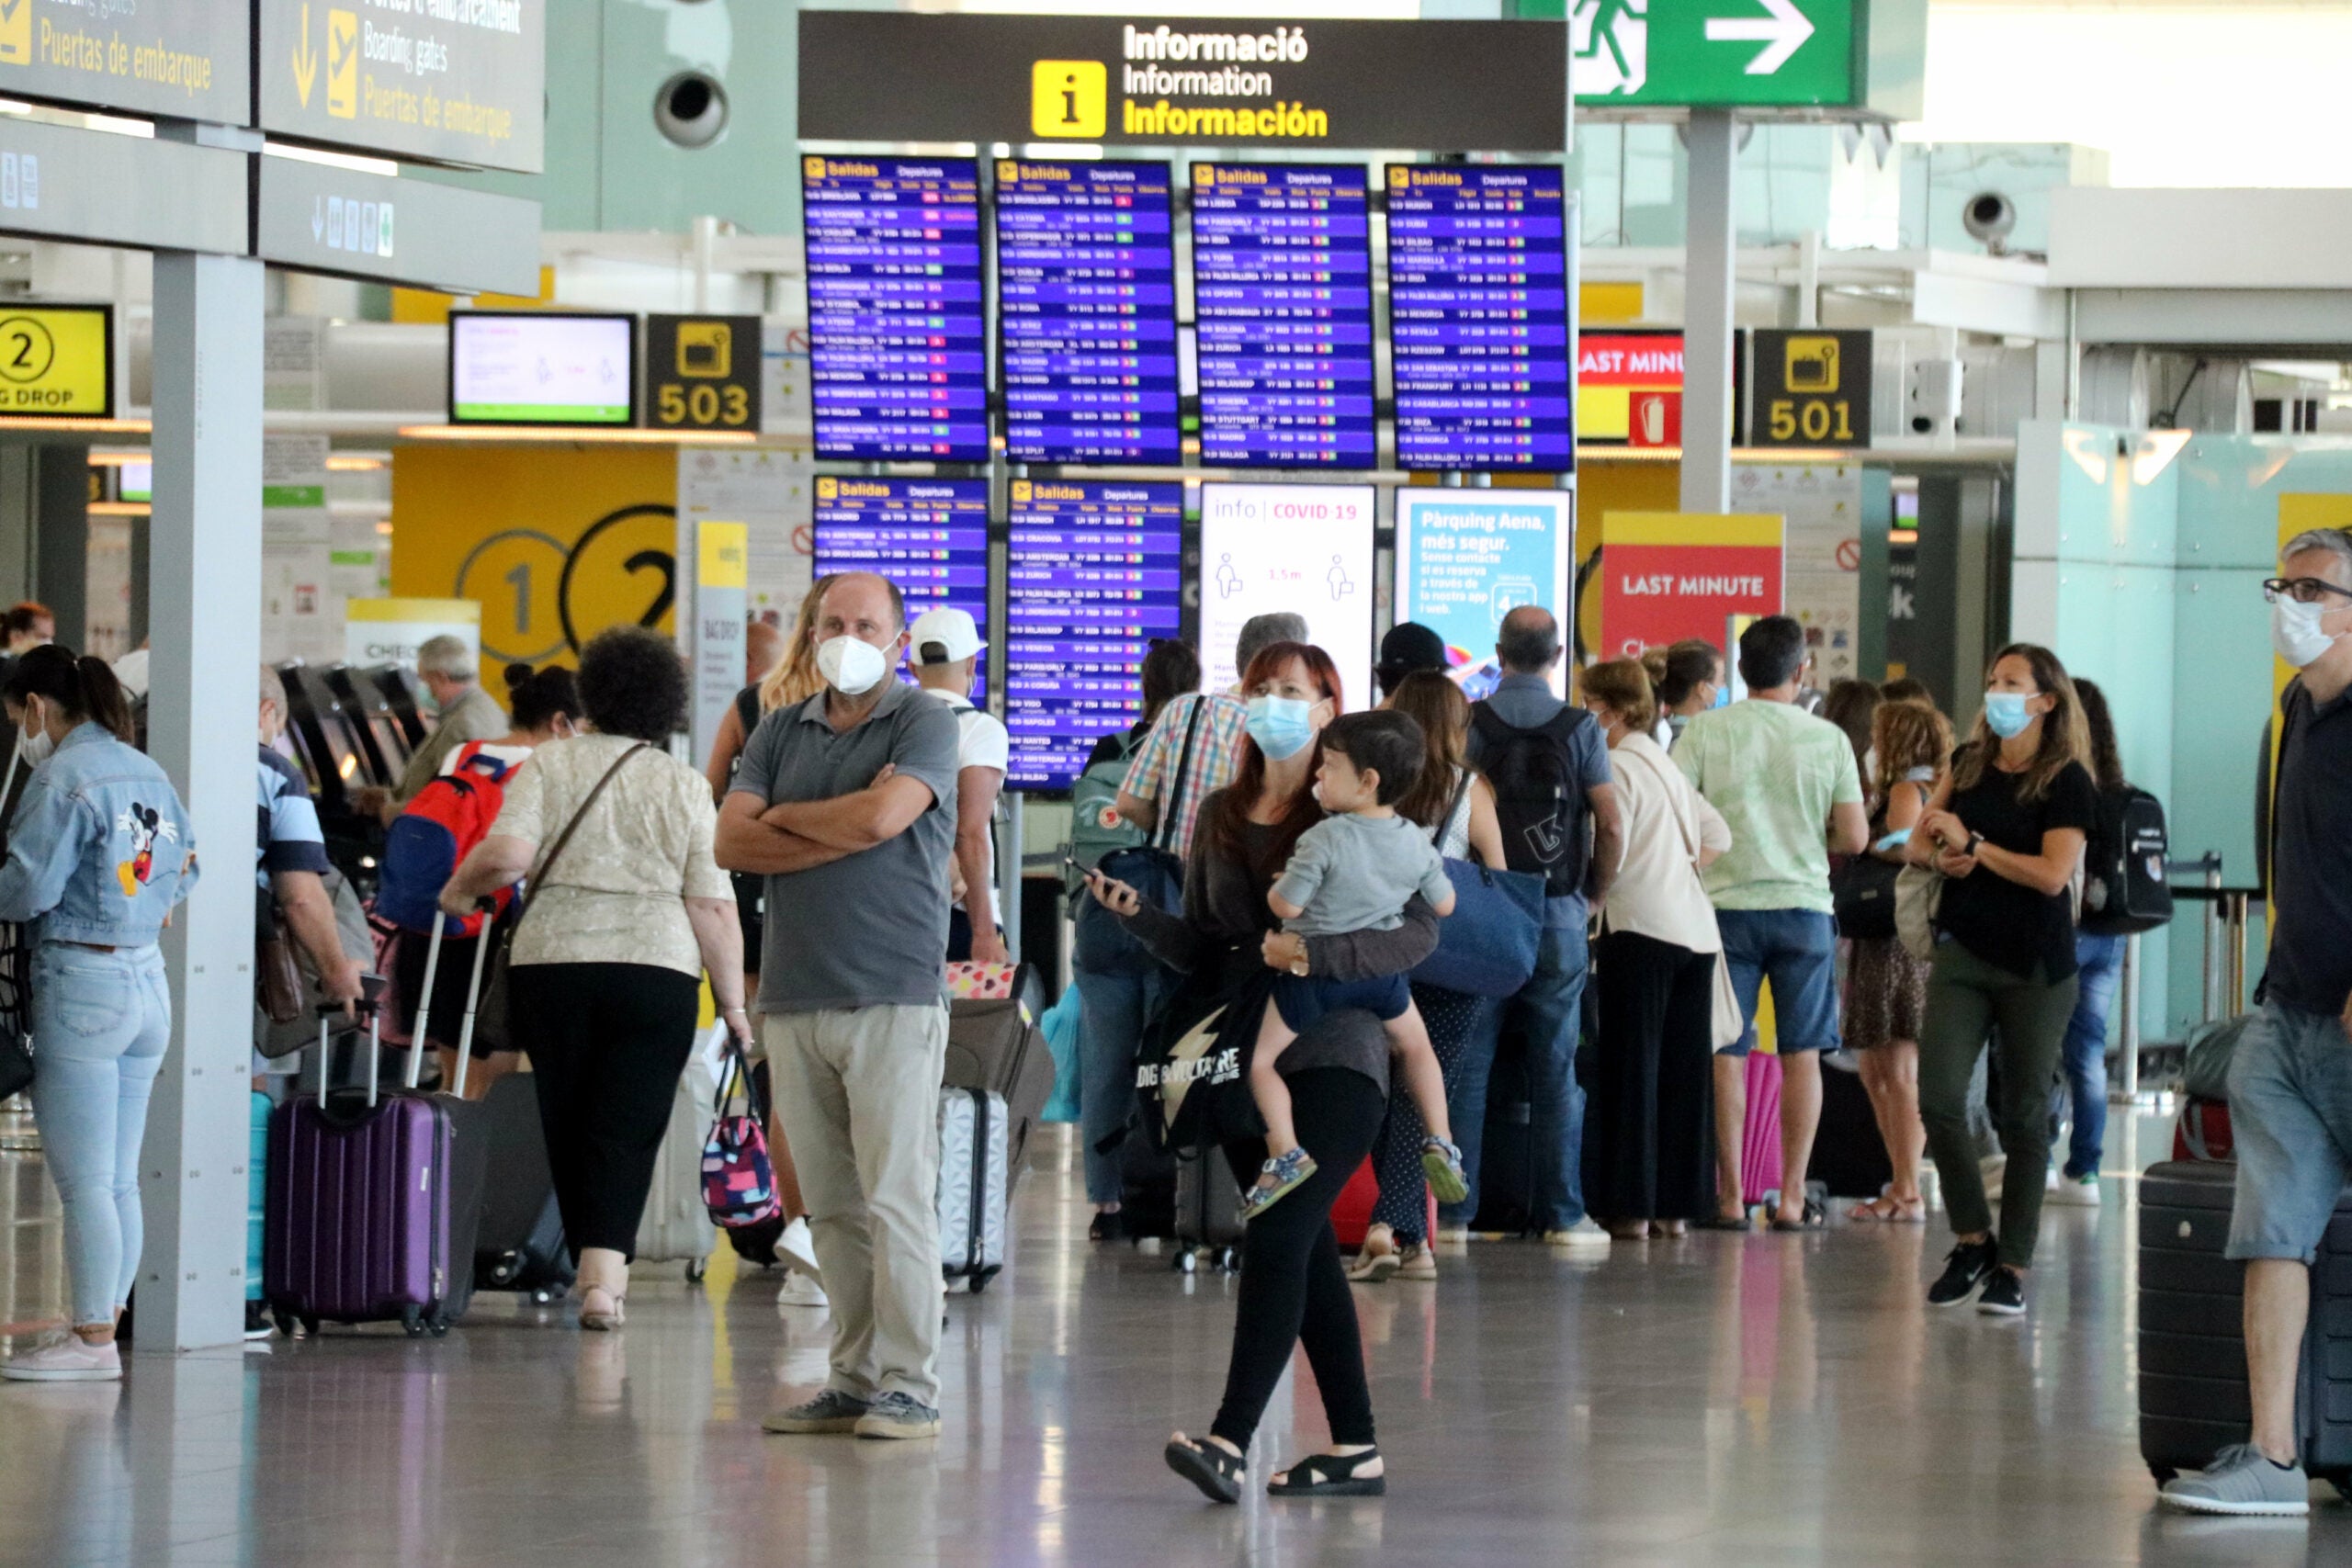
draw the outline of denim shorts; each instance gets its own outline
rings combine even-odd
[[[2227,1075],[2232,1129],[2238,1168],[2227,1257],[2233,1259],[2296,1259],[2309,1265],[2337,1206],[2352,1167],[2352,1043],[2336,1016],[2307,1012],[2272,1000],[2266,1003],[2242,1033]]]
[[[1835,921],[1830,915],[1804,909],[1744,910],[1722,909],[1715,911],[1726,964],[1747,1027],[1738,1042],[1717,1054],[1744,1057],[1757,1043],[1756,1016],[1761,982],[1770,979],[1775,1010],[1777,1048],[1781,1055],[1839,1049],[1841,1043],[1837,996]]]
[[[1272,996],[1283,1023],[1295,1034],[1303,1033],[1329,1013],[1353,1009],[1369,1010],[1385,1022],[1399,1017],[1411,1006],[1408,976],[1399,974],[1350,981],[1283,974],[1276,976]]]

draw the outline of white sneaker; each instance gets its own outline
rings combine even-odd
[[[117,1381],[122,1376],[119,1349],[113,1341],[93,1346],[70,1333],[45,1347],[16,1356],[0,1365],[0,1376],[15,1381],[78,1382]]]
[[[821,1286],[822,1272],[813,1249],[813,1239],[806,1217],[792,1219],[775,1244],[776,1256],[792,1270],[807,1278],[813,1285]]]
[[[817,1280],[797,1270],[787,1270],[776,1298],[776,1303],[780,1306],[822,1309],[829,1306],[829,1298]]]
[[[1569,1228],[1545,1231],[1544,1238],[1547,1245],[1570,1249],[1592,1248],[1606,1249],[1611,1245],[1612,1237],[1588,1215]]]
[[[2094,1173],[2076,1178],[2062,1178],[2047,1198],[2049,1203],[2098,1208],[2102,1201],[2098,1177]]]

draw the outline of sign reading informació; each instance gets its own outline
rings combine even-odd
[[[258,0],[259,107],[262,129],[284,137],[388,156],[535,174],[543,169],[546,0]]]
[[[1556,22],[1244,19],[802,10],[799,18],[799,137],[806,142],[1071,142],[1114,145],[1410,147],[1544,152],[1562,150],[1565,116],[1565,41]]]
[[[145,0],[141,3],[91,4],[91,0],[0,0],[0,96],[52,101],[237,125],[251,119],[251,0]]]

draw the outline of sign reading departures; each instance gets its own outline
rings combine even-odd
[[[288,138],[396,157],[536,174],[544,162],[545,0],[258,0],[259,120],[264,130]]]

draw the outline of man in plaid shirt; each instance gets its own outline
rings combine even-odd
[[[1167,847],[1181,859],[1187,858],[1200,807],[1207,795],[1230,784],[1238,771],[1247,705],[1236,689],[1179,697],[1166,704],[1133,760],[1115,805],[1120,816],[1148,833],[1158,828],[1163,804],[1175,812],[1174,828]],[[1237,640],[1235,669],[1245,673],[1259,651],[1279,641],[1306,642],[1309,633],[1304,617],[1292,612],[1258,615],[1245,622]],[[1167,802],[1164,797],[1174,788],[1186,737],[1195,709],[1202,706],[1191,768],[1184,770],[1182,798]]]

